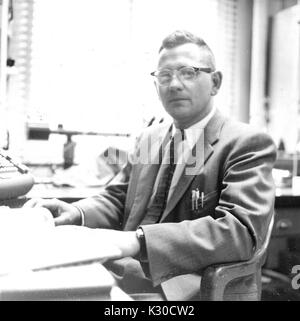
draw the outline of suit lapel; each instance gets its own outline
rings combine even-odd
[[[137,182],[137,186],[133,204],[126,225],[125,229],[129,230],[136,227],[140,222],[143,218],[152,193],[153,188],[155,181],[160,165],[158,162],[160,149],[161,145],[165,146],[168,139],[168,130],[170,129],[170,125],[161,128],[159,132],[150,132],[150,134],[146,135],[144,142],[141,142],[141,146],[148,146],[140,153],[144,153],[144,155],[139,155],[141,164],[137,165],[141,167],[140,172]]]
[[[221,128],[223,123],[224,123],[225,119],[217,110],[214,115],[208,123],[198,140],[194,147],[192,152],[182,173],[178,182],[169,198],[166,208],[162,216],[161,221],[165,219],[167,215],[171,212],[183,195],[195,176],[199,175],[203,169],[204,164],[205,164],[213,152],[214,151],[213,144],[216,143],[219,137]]]

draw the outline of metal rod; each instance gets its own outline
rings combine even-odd
[[[86,132],[80,131],[60,130],[50,130],[50,134],[57,134],[70,136],[75,135],[89,135],[106,136],[116,136],[129,137],[132,136],[128,133],[103,133],[90,131]]]

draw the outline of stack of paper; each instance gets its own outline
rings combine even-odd
[[[120,256],[120,250],[112,244],[108,242],[104,242],[97,244],[98,239],[95,236],[95,230],[84,227],[74,226],[63,226],[55,227],[53,218],[50,212],[44,208],[24,209],[26,208],[17,209],[1,208],[0,213],[0,275],[4,275],[12,272],[28,270],[36,270],[47,267],[64,266],[80,263],[86,263],[96,261],[103,262]]]
[[[106,241],[99,244],[99,240],[96,236],[95,230],[84,227],[72,226],[65,226],[55,227],[51,213],[45,208],[24,209],[14,209],[0,207],[0,300],[23,300],[55,299],[59,300],[70,299],[80,299],[96,297],[106,298],[114,282],[111,276],[101,264],[107,260],[120,257],[120,250]],[[96,262],[97,264],[90,264]]]
[[[59,301],[66,300],[111,300],[111,290],[115,283],[114,279],[108,271],[99,263],[88,264],[68,267],[64,267],[36,272],[28,271],[13,273],[6,276],[0,277],[0,301],[24,301],[59,300]]]

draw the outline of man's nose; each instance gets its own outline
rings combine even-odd
[[[183,84],[182,81],[181,81],[176,73],[174,73],[170,82],[169,87],[169,88],[174,90],[178,89],[176,90],[183,88]]]

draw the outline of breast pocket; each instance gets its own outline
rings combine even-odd
[[[219,198],[219,194],[218,190],[216,190],[210,192],[206,194],[201,192],[199,192],[199,197],[197,197],[197,199],[193,201],[192,196],[192,191],[189,200],[189,204],[187,204],[189,210],[192,214],[192,218],[197,218],[209,215],[214,216],[214,211],[218,203]]]

